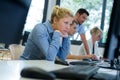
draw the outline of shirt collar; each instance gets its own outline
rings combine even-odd
[[[53,33],[54,31],[50,22],[51,21],[45,21],[47,22],[43,23],[47,29],[48,31],[48,33]]]

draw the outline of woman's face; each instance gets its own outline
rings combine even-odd
[[[70,27],[70,25],[72,22],[73,21],[73,17],[68,16],[63,18],[62,18],[58,20],[56,20],[56,26],[55,26],[57,30],[59,30],[62,34],[63,35],[68,35],[68,31]]]
[[[99,41],[102,37],[102,35],[100,34],[98,35],[97,36],[97,41]]]
[[[100,35],[92,35],[95,37],[93,37],[95,41],[99,41],[102,37],[102,35],[98,34]]]
[[[68,32],[68,35],[72,35],[70,36],[74,35],[74,34],[76,31],[76,25],[78,24],[74,23],[73,23],[70,28]]]

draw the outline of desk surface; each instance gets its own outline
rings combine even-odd
[[[47,71],[50,71],[59,69],[64,68],[69,66],[60,65],[56,64],[55,65],[53,61],[39,60],[17,60],[11,61],[13,60],[7,61],[2,60],[1,62],[0,60],[0,80],[33,80],[31,79],[27,79],[20,76],[20,73],[23,68],[28,67],[38,67],[43,69]],[[109,73],[115,75],[116,75],[117,72],[113,70],[103,69],[99,69],[99,71],[98,69],[99,73],[103,73],[104,72]]]
[[[19,61],[21,60],[16,60],[14,61],[0,61],[0,80],[29,80],[31,79],[26,79],[21,77],[20,74],[21,70],[26,67],[36,67],[36,66],[43,69],[47,71],[50,71],[60,69],[65,67],[69,67],[67,66],[60,65],[54,64],[54,62],[53,61],[39,60],[26,60],[28,61],[24,60]]]

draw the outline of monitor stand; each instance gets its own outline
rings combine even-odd
[[[102,65],[99,65],[99,67],[109,69],[120,70],[120,66],[118,65],[120,65],[120,61],[117,59],[118,60],[114,60],[116,59],[105,62],[111,65],[107,65],[103,63]]]

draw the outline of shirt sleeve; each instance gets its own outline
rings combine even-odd
[[[34,33],[31,33],[36,35],[32,36],[36,45],[37,47],[38,49],[39,47],[40,53],[41,53],[45,55],[46,59],[46,60],[50,60],[51,61],[55,60],[55,58],[58,52],[60,45],[60,32],[53,32],[52,37],[51,39],[50,36],[46,28],[43,27],[45,26],[38,26],[40,27],[36,27],[36,29],[32,32]]]
[[[68,36],[67,38],[63,38],[62,42],[62,46],[61,46],[57,55],[60,59],[65,60],[67,56],[70,52],[70,40]]]
[[[85,29],[83,25],[77,25],[76,31],[80,34],[85,34]]]

